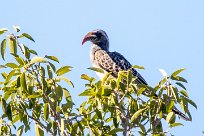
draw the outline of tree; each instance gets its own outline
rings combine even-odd
[[[169,76],[162,69],[161,71],[164,77],[155,87],[140,85],[135,85],[134,80],[138,77],[134,77],[130,71],[120,71],[117,79],[112,78],[109,73],[100,81],[96,81],[96,79],[85,74],[81,74],[81,78],[87,81],[85,85],[85,91],[79,94],[79,97],[83,96],[88,98],[79,107],[75,105],[68,90],[60,84],[63,81],[74,87],[73,83],[64,75],[73,67],[69,66],[63,66],[57,69],[55,64],[59,62],[58,57],[46,55],[43,57],[38,56],[36,51],[21,43],[21,39],[28,39],[34,42],[34,40],[28,33],[21,33],[19,26],[14,26],[14,33],[9,33],[8,29],[4,28],[0,29],[0,35],[3,35],[4,37],[1,43],[1,56],[5,63],[0,65],[2,78],[0,82],[0,102],[3,115],[0,116],[0,135],[16,135],[20,136],[30,130],[32,121],[35,121],[35,133],[39,136],[43,136],[45,132],[54,135],[117,135],[115,134],[132,135],[138,133],[143,136],[148,134],[157,135],[164,135],[169,132],[170,128],[182,125],[171,109],[176,105],[180,106],[183,112],[191,118],[190,112],[188,108],[189,104],[197,108],[196,104],[190,99],[184,85],[188,81],[179,75],[184,69],[179,69]],[[147,89],[153,92],[148,96],[143,96],[141,93]],[[91,67],[91,71],[104,72],[103,70]],[[168,124],[168,130],[163,130],[162,124]],[[6,60],[6,55],[10,55],[11,61]],[[5,53],[8,45],[10,54]],[[134,68],[145,69],[140,66],[134,66]],[[157,93],[158,97],[153,96]]]

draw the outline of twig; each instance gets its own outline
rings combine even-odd
[[[38,125],[40,125],[40,127],[48,132],[53,135],[55,134],[50,130],[45,129],[47,128],[44,124],[39,121],[39,119],[37,119],[30,115],[25,111],[25,112],[28,117],[36,122],[37,122]],[[19,112],[24,114],[25,113],[21,110],[15,107],[15,111],[16,110]]]
[[[74,117],[73,117],[67,121],[69,122],[78,118],[79,117],[85,116],[91,114],[95,112],[96,111],[93,111],[85,114],[77,115]]]
[[[124,99],[127,93],[128,93],[127,89],[125,93],[123,96],[119,101],[120,104]]]
[[[128,117],[127,119],[126,115],[123,110],[121,106],[120,105],[119,100],[119,96],[116,89],[115,91],[114,89],[114,93],[116,97],[116,110],[119,110],[121,114],[120,117],[122,121],[122,125],[124,129],[123,132],[123,136],[127,136],[128,126]]]

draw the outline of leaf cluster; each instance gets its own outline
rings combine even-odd
[[[130,135],[135,134],[135,131],[142,135],[146,135],[150,134],[155,135],[164,135],[169,132],[170,128],[178,126],[183,125],[176,120],[178,120],[175,114],[172,110],[177,104],[183,112],[186,113],[190,120],[192,119],[188,106],[189,104],[197,108],[196,104],[189,98],[187,91],[183,83],[187,83],[187,80],[178,75],[184,70],[183,68],[174,72],[168,77],[164,70],[163,71],[164,77],[155,87],[151,87],[147,85],[140,84],[136,84],[137,77],[133,76],[130,70],[128,71],[120,71],[118,75],[117,79],[113,78],[110,73],[106,74],[102,80],[95,82],[95,79],[84,74],[80,77],[83,79],[89,81],[86,85],[87,89],[79,95],[82,96],[87,96],[88,100],[84,103],[83,103],[79,109],[81,113],[85,114],[92,113],[89,115],[82,119],[81,125],[87,125],[82,123],[89,121],[89,124],[95,124],[92,126],[87,126],[91,132],[95,135],[112,135],[112,132],[116,133],[120,132],[124,135]],[[169,126],[165,132],[162,126],[165,122]],[[101,72],[102,69],[94,68],[96,69],[90,68],[97,72]],[[140,68],[142,67],[136,66],[134,68]]]
[[[112,78],[111,73],[107,73],[102,80],[98,81],[94,78],[82,73],[81,78],[86,81],[85,90],[79,94],[79,97],[86,97],[88,101],[84,101],[79,107],[75,106],[71,96],[67,87],[61,84],[62,81],[73,87],[73,83],[64,75],[71,71],[71,66],[56,67],[60,62],[58,58],[54,56],[46,55],[44,57],[38,56],[36,51],[21,43],[21,39],[27,39],[35,42],[33,38],[27,33],[21,33],[20,27],[14,25],[14,33],[9,33],[8,29],[4,28],[0,29],[0,35],[4,36],[2,41],[0,50],[2,59],[4,60],[4,64],[0,64],[1,74],[2,78],[0,82],[0,103],[3,114],[0,117],[0,135],[16,135],[20,136],[30,130],[33,121],[34,122],[36,135],[43,136],[45,132],[54,135],[103,135],[105,136],[121,134],[126,135],[134,135],[138,133],[143,136],[148,134],[157,135],[164,135],[169,132],[170,128],[182,125],[173,111],[176,106],[186,113],[190,120],[192,119],[189,109],[189,104],[197,108],[196,104],[190,99],[185,86],[187,80],[179,75],[184,69],[179,69],[168,76],[164,70],[160,70],[164,77],[155,87],[140,84],[136,84],[137,77],[133,76],[130,70],[126,71],[120,71],[117,78]],[[90,70],[105,73],[102,69],[90,68]],[[7,61],[6,56],[9,55],[14,59],[11,61]],[[168,126],[167,130],[164,130],[163,125],[165,122]],[[142,66],[133,66],[133,68],[144,69]]]

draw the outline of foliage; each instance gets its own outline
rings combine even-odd
[[[20,33],[20,27],[14,26],[14,33],[10,34],[6,28],[0,29],[0,35],[6,35],[1,44],[1,56],[5,63],[0,65],[2,78],[0,82],[0,102],[3,115],[0,116],[0,135],[16,135],[20,136],[30,130],[33,121],[34,122],[36,135],[43,136],[45,132],[54,135],[117,135],[115,134],[132,135],[138,133],[141,135],[153,134],[151,135],[165,135],[165,133],[169,133],[169,129],[173,127],[181,126],[172,110],[175,105],[180,105],[181,109],[185,113],[191,118],[190,112],[188,108],[189,104],[197,108],[196,104],[190,99],[184,85],[188,81],[179,75],[184,69],[179,69],[169,76],[161,69],[164,78],[154,87],[143,85],[136,85],[134,81],[137,79],[130,71],[120,71],[117,79],[111,78],[111,73],[107,73],[105,77],[100,81],[96,81],[96,79],[85,74],[80,75],[82,79],[87,81],[86,88],[79,96],[87,97],[87,101],[85,101],[78,107],[74,106],[71,96],[67,88],[63,87],[61,83],[63,81],[74,87],[73,83],[63,75],[71,70],[72,66],[63,66],[57,69],[55,64],[59,63],[58,57],[46,55],[41,58],[36,52],[20,42],[24,38],[28,39],[35,42],[33,38],[28,33]],[[10,55],[14,59],[10,62],[6,61],[6,51],[7,46],[9,47]],[[168,125],[168,129],[164,132],[162,125],[165,121]],[[103,72],[103,70],[91,67],[91,70]],[[144,69],[140,66],[134,66],[134,68]],[[16,130],[18,132],[15,134],[12,130]],[[151,90],[150,94],[147,90]]]

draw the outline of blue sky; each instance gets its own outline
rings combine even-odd
[[[85,34],[89,31],[99,28],[105,30],[109,36],[110,42],[110,50],[119,52],[125,56],[132,64],[143,65],[146,69],[140,72],[151,86],[155,86],[162,77],[158,69],[162,68],[169,74],[177,69],[184,67],[187,70],[182,74],[188,81],[187,87],[189,95],[198,104],[198,111],[191,107],[190,108],[193,118],[192,122],[181,121],[185,126],[172,129],[172,133],[179,136],[182,135],[202,135],[204,115],[204,109],[202,105],[204,102],[204,88],[203,83],[204,71],[203,73],[204,65],[203,59],[204,57],[204,7],[204,0],[173,0],[169,1],[157,0],[145,0],[141,1],[137,0],[122,1],[110,0],[99,1],[93,0],[82,1],[76,0],[61,0],[57,1],[53,0],[45,1],[38,0],[32,1],[20,0],[22,1],[12,0],[1,1],[0,23],[0,27],[7,27],[11,29],[13,25],[19,25],[23,31],[32,35],[36,42],[35,44],[29,41],[24,44],[38,51],[41,56],[48,55],[55,55],[60,59],[61,65],[70,65],[74,67],[72,72],[66,75],[75,83],[75,89],[69,89],[73,97],[75,103],[79,104],[83,99],[77,96],[84,88],[84,81],[80,79],[80,75],[84,73],[96,77],[95,73],[87,69],[90,65],[89,56],[90,42],[81,47],[81,42]]]

